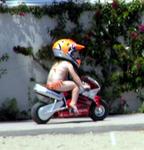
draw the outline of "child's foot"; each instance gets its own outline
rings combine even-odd
[[[77,105],[69,105],[70,107],[70,112],[74,113],[75,115],[79,115],[79,112],[77,107],[75,106]]]

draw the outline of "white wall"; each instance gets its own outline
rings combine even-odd
[[[46,75],[45,72],[43,74],[43,70],[37,71],[33,70],[33,64],[31,59],[24,56],[15,54],[13,51],[13,47],[19,45],[26,47],[29,46],[33,47],[36,52],[42,45],[46,45],[47,43],[51,42],[51,37],[47,34],[48,30],[48,29],[52,29],[54,28],[56,24],[56,20],[45,16],[44,18],[38,19],[29,14],[23,17],[21,16],[15,16],[17,15],[12,16],[8,14],[0,14],[0,54],[7,52],[10,58],[9,58],[7,62],[0,66],[7,68],[7,74],[3,75],[1,79],[0,80],[0,102],[3,102],[7,97],[11,98],[15,97],[17,99],[19,106],[23,109],[27,108],[28,102],[28,87],[31,87],[29,80],[30,78],[34,76],[38,77],[40,82],[44,79]]]

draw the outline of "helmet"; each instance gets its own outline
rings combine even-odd
[[[65,59],[69,61],[75,65],[77,66],[75,67],[79,67],[79,66],[81,62],[79,52],[80,50],[85,48],[85,46],[83,45],[77,44],[77,43],[70,39],[61,39],[57,41],[53,44],[53,45],[52,49],[55,57]]]

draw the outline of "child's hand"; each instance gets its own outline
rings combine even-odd
[[[83,83],[83,88],[86,89],[90,89],[90,85],[85,82],[81,82]]]

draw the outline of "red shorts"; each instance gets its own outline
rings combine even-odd
[[[51,82],[46,84],[46,87],[49,89],[53,90],[57,90],[57,88],[61,87],[63,83],[63,81],[61,80],[53,82]]]

